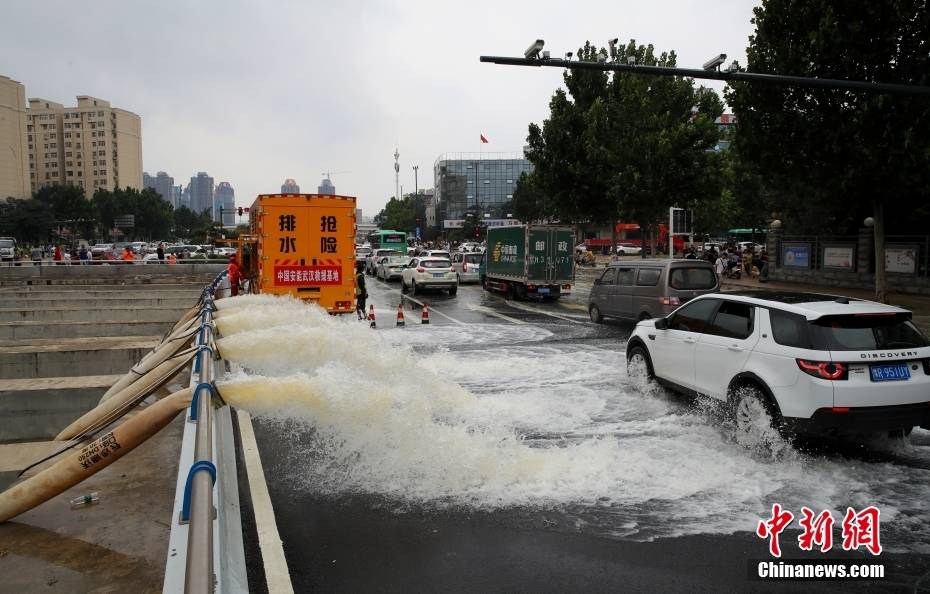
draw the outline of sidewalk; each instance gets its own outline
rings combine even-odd
[[[819,285],[774,281],[762,283],[753,278],[742,278],[738,280],[732,279],[724,279],[722,291],[730,291],[751,289],[758,290],[807,292],[822,293],[844,296],[857,299],[874,300],[874,291],[866,290],[834,287],[829,285]],[[913,314],[914,323],[926,333],[930,334],[930,297],[916,295],[895,293],[888,293],[888,303],[910,310]]]

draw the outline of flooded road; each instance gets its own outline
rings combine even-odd
[[[396,286],[369,280],[370,303],[376,305],[377,330],[352,317],[332,318],[303,305],[258,297],[231,300],[218,314],[220,352],[238,368],[220,387],[225,399],[253,414],[268,483],[295,583],[343,591],[378,583],[385,589],[481,589],[493,579],[500,589],[605,588],[594,576],[613,576],[618,588],[629,576],[642,575],[643,584],[729,583],[744,588],[747,559],[767,556],[766,543],[751,533],[775,501],[799,515],[801,506],[832,510],[839,523],[847,507],[879,506],[884,550],[899,559],[900,583],[915,583],[930,567],[930,518],[925,507],[930,498],[930,432],[917,430],[905,441],[849,450],[818,447],[802,452],[787,445],[772,452],[752,453],[734,442],[721,412],[706,403],[682,398],[626,373],[624,350],[630,326],[615,324],[594,325],[574,304],[512,303],[472,286],[462,286],[456,297],[432,293],[402,300],[407,327],[393,327],[402,295]],[[670,571],[672,561],[684,553],[700,562],[682,575]],[[634,562],[647,548],[671,557],[651,564]],[[794,531],[782,536],[790,557],[801,557]],[[430,325],[419,324],[423,303],[430,305]],[[399,566],[416,572],[400,579]]]

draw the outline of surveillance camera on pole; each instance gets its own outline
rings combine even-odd
[[[526,59],[534,59],[538,58],[540,53],[543,49],[544,45],[544,40],[538,39],[532,44],[531,44],[524,54]]]
[[[612,39],[608,40],[609,54],[612,60],[617,58],[617,45],[619,40],[617,37]]]
[[[720,65],[724,63],[727,57],[727,54],[719,54],[709,60],[703,64],[703,70],[708,71],[718,70]]]

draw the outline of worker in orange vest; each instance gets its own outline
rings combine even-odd
[[[135,258],[133,251],[130,247],[126,246],[124,249],[122,256],[122,260],[125,262],[132,263]]]
[[[239,287],[240,277],[240,270],[235,256],[231,256],[227,267],[228,277],[230,285],[230,296],[237,296]]]

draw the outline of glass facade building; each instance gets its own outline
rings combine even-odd
[[[512,213],[511,206],[514,189],[521,174],[532,171],[532,164],[519,153],[476,153],[446,153],[439,156],[434,164],[434,181],[437,224],[443,228],[457,228],[463,226],[467,212],[477,212],[486,222],[507,220]]]

